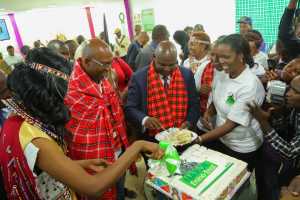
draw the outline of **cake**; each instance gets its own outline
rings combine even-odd
[[[203,200],[227,199],[232,196],[239,186],[249,175],[247,171],[247,163],[244,162],[231,157],[196,144],[187,149],[180,157],[183,163],[188,166],[192,164],[192,168],[185,170],[181,169],[180,172],[170,176],[167,169],[161,165],[157,165],[149,169],[146,179],[147,184],[166,194],[168,196],[174,199],[191,200],[195,199],[196,200],[200,199]]]

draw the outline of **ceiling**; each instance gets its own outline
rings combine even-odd
[[[0,0],[0,11],[3,12],[16,12],[34,9],[39,8],[55,7],[68,6],[78,6],[83,5],[81,6],[88,5],[103,2],[109,2],[122,1],[120,0]]]

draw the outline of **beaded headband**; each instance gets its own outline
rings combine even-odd
[[[191,42],[194,42],[204,44],[209,45],[212,44],[208,41],[201,40],[197,39],[192,39]]]
[[[45,65],[37,63],[30,63],[29,66],[33,69],[37,70],[38,71],[47,73],[52,74],[63,79],[67,81],[69,80],[69,76],[66,74],[54,68],[49,67]]]

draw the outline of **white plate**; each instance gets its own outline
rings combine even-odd
[[[165,141],[169,142],[168,139],[169,136],[174,133],[178,131],[180,129],[176,128],[169,128],[168,131],[163,131],[155,135],[155,139],[158,141]],[[192,137],[190,141],[186,143],[180,144],[175,144],[171,142],[173,146],[182,146],[188,144],[192,142],[198,137],[197,134],[189,130],[188,130],[192,135]]]

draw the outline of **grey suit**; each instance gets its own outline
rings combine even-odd
[[[153,58],[154,53],[157,46],[157,43],[156,43],[152,41],[151,44],[142,49],[141,50],[137,56],[135,60],[135,65],[136,69],[139,69],[143,67],[148,66],[151,62]]]

